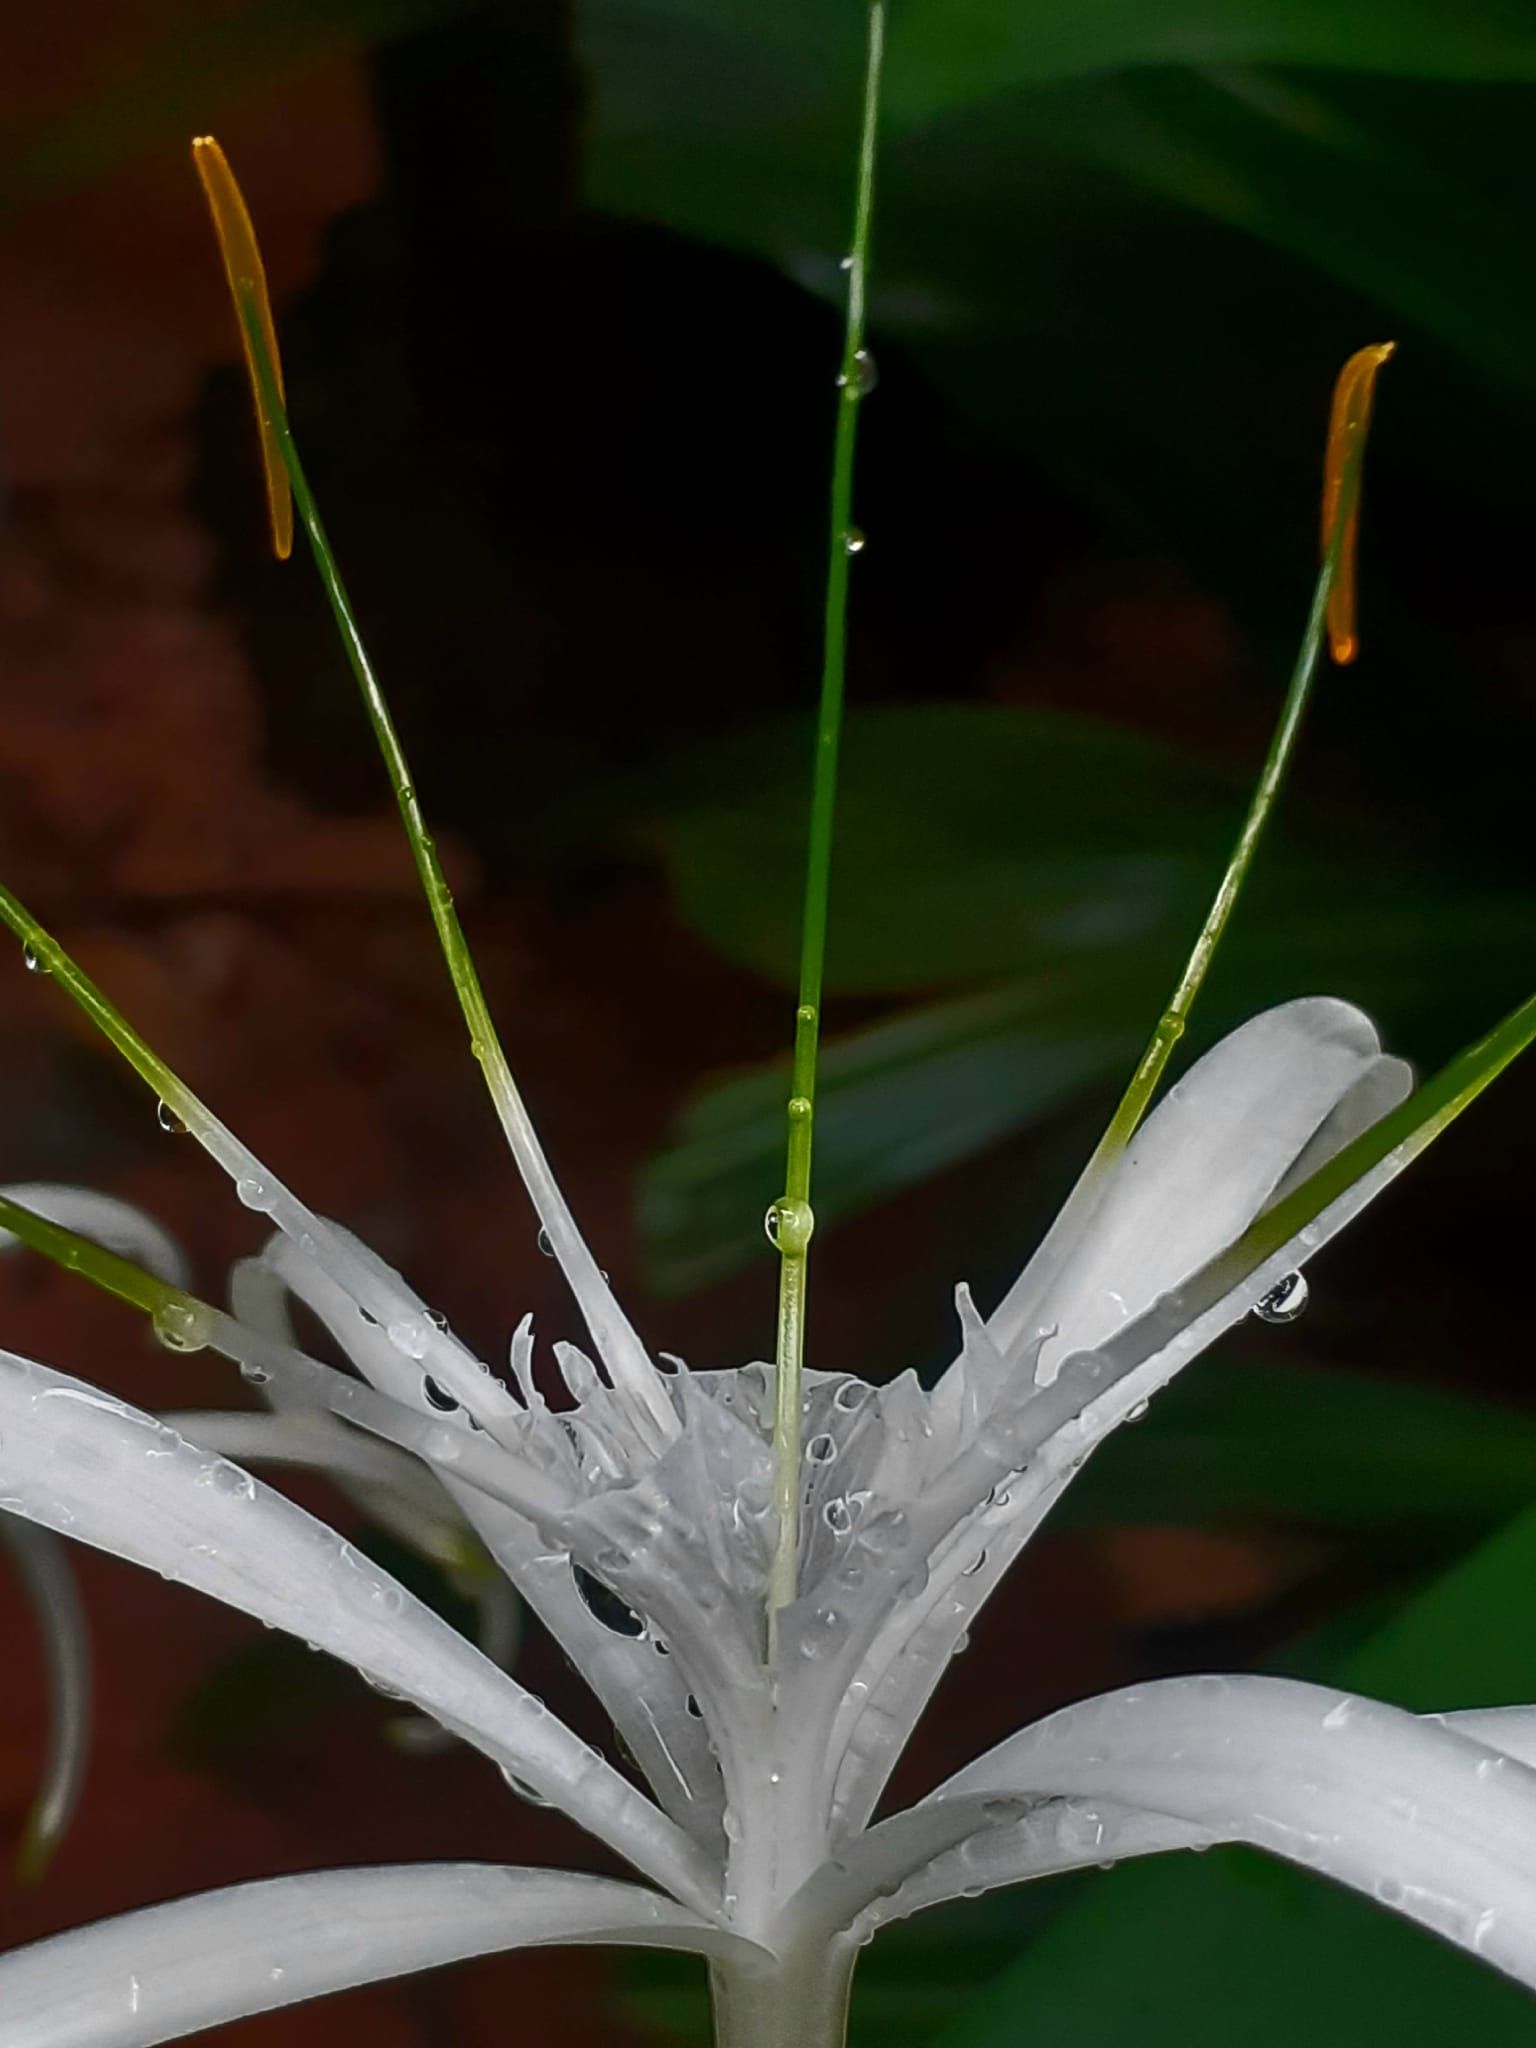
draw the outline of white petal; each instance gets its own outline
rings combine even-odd
[[[27,1821],[17,1868],[23,1883],[38,1880],[70,1824],[79,1801],[89,1761],[92,1718],[91,1649],[82,1606],[65,1545],[52,1533],[9,1513],[0,1513],[0,1546],[8,1549],[43,1641],[48,1675],[50,1718],[48,1752],[40,1785]]]
[[[293,1408],[276,1414],[261,1410],[194,1410],[162,1413],[161,1422],[200,1447],[247,1466],[268,1464],[320,1471],[343,1488],[364,1507],[369,1516],[420,1553],[448,1566],[461,1565],[472,1540],[468,1524],[458,1515],[439,1481],[417,1460],[387,1442],[344,1424],[325,1410]]]
[[[1294,1270],[1298,1270],[1405,1167],[1427,1137],[1402,1145],[1334,1201],[1295,1237],[1246,1272],[1225,1253],[1231,1238],[1219,1235],[1212,1257],[1193,1274],[1165,1272],[1166,1292],[1103,1338],[1096,1353],[1076,1351],[1052,1384],[1001,1399],[989,1423],[928,1491],[910,1521],[923,1527],[928,1579],[921,1592],[893,1609],[856,1669],[838,1673],[844,1700],[829,1751],[839,1770],[834,1803],[848,1825],[862,1824],[956,1644],[1054,1501],[1094,1448]],[[1333,1052],[1321,1058],[1328,1085],[1297,1087],[1313,1131],[1276,1177],[1284,1144],[1266,1153],[1264,1198],[1254,1196],[1260,1180],[1234,1176],[1248,1190],[1239,1209],[1222,1209],[1228,1226],[1247,1227],[1241,1208],[1254,1199],[1260,1208],[1298,1177],[1306,1177],[1405,1096],[1410,1076],[1402,1062],[1367,1054],[1375,1038],[1359,1013],[1325,999],[1310,999],[1253,1021],[1256,1026],[1304,1012],[1298,1071],[1306,1066],[1307,1031],[1339,1032]],[[1228,1039],[1191,1072],[1190,1081],[1254,1028],[1250,1025]],[[1274,1047],[1268,1035],[1260,1038],[1261,1068],[1274,1081]],[[1259,1129],[1271,1128],[1280,1115],[1272,1098],[1259,1114]],[[1122,1222],[1136,1207],[1134,1187],[1120,1196]],[[1148,1136],[1173,1105],[1172,1096],[1141,1134]],[[1317,1110],[1339,1082],[1332,1108]],[[1089,1225],[1092,1239],[1108,1209]]]
[[[675,1660],[658,1653],[653,1637],[629,1639],[604,1626],[580,1597],[566,1550],[501,1501],[456,1480],[452,1472],[438,1467],[436,1476],[502,1569],[592,1687],[665,1810],[698,1841],[718,1850],[723,1799],[720,1771]],[[287,1302],[290,1291],[320,1317],[373,1385],[392,1398],[428,1413],[421,1371],[378,1328],[359,1316],[353,1300],[322,1269],[279,1235],[258,1259],[243,1261],[232,1277],[232,1302],[240,1318],[286,1346],[295,1339]],[[475,1368],[488,1399],[474,1399],[477,1414],[496,1440],[521,1447],[522,1411]],[[524,1321],[516,1348],[527,1383],[532,1331]],[[437,1430],[466,1429],[464,1413],[431,1417]],[[359,1258],[373,1259],[368,1249],[341,1233]],[[275,1393],[284,1385],[279,1375],[269,1383]],[[306,1409],[295,1414],[298,1423],[312,1418]]]
[[[451,1728],[681,1897],[703,1904],[714,1881],[702,1858],[673,1825],[558,1719],[390,1577],[321,1523],[226,1460],[197,1450],[153,1418],[70,1378],[0,1351],[0,1505],[180,1581],[326,1649]]]
[[[538,1945],[632,1943],[718,1955],[755,1953],[751,1944],[713,1928],[670,1900],[628,1884],[559,1872],[468,1863],[343,1869],[240,1885],[133,1912],[0,1956],[0,2000],[5,2048],[139,2048],[313,1997],[478,1955]]]
[[[1084,1225],[1073,1223],[1074,1200],[990,1321],[998,1347],[1009,1354],[1038,1330],[1055,1325],[1057,1333],[1041,1355],[1042,1378],[1073,1351],[1093,1348],[1236,1239],[1268,1201],[1340,1102],[1382,1059],[1376,1033],[1363,1013],[1333,998],[1304,998],[1263,1013],[1233,1032],[1197,1062],[1169,1092],[1112,1169]]]
[[[861,1931],[954,1894],[1075,1867],[1212,1842],[1248,1842],[1358,1890],[1536,1987],[1536,1768],[1536,1710],[1421,1718],[1332,1688],[1265,1677],[1172,1679],[1063,1710],[1004,1742],[913,1809],[874,1829],[846,1856],[836,1884],[821,1880],[818,1908],[840,1917],[861,1890]]]

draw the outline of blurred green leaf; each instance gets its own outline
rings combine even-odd
[[[1323,1529],[1373,1531],[1422,1557],[1427,1548],[1461,1547],[1516,1515],[1536,1496],[1536,1419],[1494,1403],[1403,1380],[1334,1369],[1308,1370],[1244,1360],[1187,1373],[1157,1398],[1144,1422],[1113,1437],[1067,1493],[1054,1523],[1158,1523],[1178,1525],[1266,1518]]]
[[[1015,970],[1037,970],[1166,937],[1172,920],[1196,920],[1221,865],[1238,812],[1229,790],[1185,756],[1117,727],[1042,711],[935,705],[859,713],[847,721],[839,796],[837,866],[829,950],[829,989],[842,994],[888,993]],[[671,803],[654,827],[681,914],[729,959],[788,985],[796,962],[810,730],[800,721],[727,743],[677,766],[685,801]]]
[[[1353,1895],[1250,1853],[1222,1850],[1200,1858],[1168,1858],[1120,1868],[1048,1928],[1016,1967],[941,2038],[945,2048],[1012,2048],[1023,2040],[1070,2041],[1074,2048],[1227,2048],[1236,2039],[1249,2048],[1360,2048],[1361,2043],[1390,2042],[1397,2048],[1515,2048],[1531,2039],[1530,1995],[1483,1965]],[[1340,1683],[1421,1711],[1525,1702],[1536,1690],[1536,1511],[1527,1511],[1404,1609],[1334,1673]]]
[[[1063,977],[933,1004],[828,1042],[818,1080],[816,1211],[822,1224],[866,1209],[1033,1122],[1084,1087],[1124,1072],[1141,1046],[1139,1023],[1125,1019],[1117,1029],[1107,1012],[1122,1005],[1085,1003],[1081,986]],[[763,1250],[762,1218],[782,1148],[788,1068],[777,1062],[724,1081],[698,1095],[683,1116],[671,1144],[650,1161],[641,1184],[639,1214],[650,1284],[663,1293],[684,1294],[711,1285]]]
[[[1536,78],[1536,25],[1522,0],[1482,0],[1452,9],[1435,0],[1247,0],[1116,0],[1116,4],[1085,8],[1078,0],[1045,0],[1024,8],[1014,0],[913,0],[897,14],[892,36],[893,112],[899,121],[1026,83],[1143,65],[1268,64],[1303,65],[1447,79]]]
[[[1272,556],[1276,532],[1310,527],[1329,377],[1363,341],[1393,336],[1404,344],[1390,439],[1409,461],[1518,496],[1508,436],[1527,452],[1536,441],[1536,282],[1522,252],[1536,185],[1530,136],[1536,32],[1524,0],[1488,0],[1467,10],[1391,0],[1127,0],[1107,8],[1056,0],[1043,11],[1007,0],[922,0],[894,18],[872,309],[878,341],[895,339],[990,436],[1009,438],[1124,529],[1153,534],[1274,630],[1284,581]],[[590,186],[599,204],[764,256],[828,297],[839,291],[860,9],[589,0],[577,28],[595,84]],[[1488,381],[1469,390],[1467,364]]]
[[[1128,1074],[1192,940],[1241,812],[1241,796],[1182,752],[1110,726],[1043,712],[946,705],[861,713],[848,720],[828,980],[834,992],[863,995],[1027,973],[827,1038],[818,1111],[817,1214],[824,1224],[860,1212],[1034,1124],[1087,1091]],[[1260,1007],[1323,986],[1380,1016],[1395,1049],[1438,1051],[1511,996],[1510,964],[1529,957],[1536,921],[1529,897],[1440,863],[1430,872],[1380,846],[1351,858],[1349,891],[1339,892],[1337,847],[1313,853],[1292,839],[1271,839],[1197,1015],[1191,1052]],[[796,724],[688,756],[647,797],[679,912],[730,960],[788,985],[795,969],[807,731]],[[777,1062],[705,1084],[643,1179],[639,1217],[652,1284],[675,1295],[711,1284],[762,1251],[761,1215],[778,1182],[787,1078]]]

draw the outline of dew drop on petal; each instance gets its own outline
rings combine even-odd
[[[501,1766],[501,1775],[511,1790],[521,1799],[531,1806],[542,1808],[549,1808],[553,1803],[518,1776],[507,1766]]]
[[[836,1458],[837,1452],[836,1440],[830,1434],[822,1433],[811,1438],[807,1444],[805,1454],[808,1461],[816,1465],[828,1464]]]
[[[1300,1271],[1287,1275],[1256,1305],[1253,1313],[1262,1321],[1277,1325],[1287,1324],[1297,1319],[1307,1307],[1310,1297],[1309,1283]]]
[[[538,1250],[544,1257],[555,1258],[555,1251],[547,1229],[541,1226],[538,1232],[536,1241]]]
[[[454,1396],[442,1387],[432,1375],[428,1374],[423,1377],[423,1393],[428,1403],[440,1412],[453,1412],[458,1410],[460,1404]]]

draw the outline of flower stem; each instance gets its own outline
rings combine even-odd
[[[844,2048],[852,1977],[859,1949],[845,1934],[790,1948],[769,1965],[715,1963],[711,1968],[710,1983],[715,2048]]]
[[[862,541],[852,523],[852,483],[858,416],[869,382],[869,358],[864,345],[866,295],[873,205],[880,81],[884,42],[885,0],[870,0],[853,229],[848,257],[846,316],[832,472],[822,680],[811,793],[798,998],[794,1032],[784,1197],[769,1211],[770,1232],[780,1256],[775,1413],[775,1502],[778,1530],[768,1601],[769,1655],[775,1653],[775,1613],[794,1599],[797,1583],[801,1397],[808,1246],[815,1221],[810,1205],[816,1070],[828,913],[836,783],[844,699],[849,566]]]

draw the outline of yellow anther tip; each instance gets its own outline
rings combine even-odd
[[[192,156],[209,208],[235,306],[255,406],[274,554],[285,560],[292,550],[293,520],[291,489],[276,429],[263,404],[255,350],[259,342],[278,401],[284,396],[281,362],[259,247],[245,201],[223,151],[214,137],[206,135],[192,139]],[[248,300],[257,332],[251,332],[245,308]]]
[[[1334,543],[1346,473],[1369,425],[1376,377],[1382,365],[1395,353],[1397,344],[1391,341],[1367,346],[1354,353],[1343,366],[1335,385],[1325,456],[1321,542],[1325,559]],[[1327,608],[1327,626],[1331,656],[1336,664],[1346,665],[1355,659],[1360,648],[1356,626],[1356,553],[1358,533],[1358,492],[1345,515],[1335,576]]]

